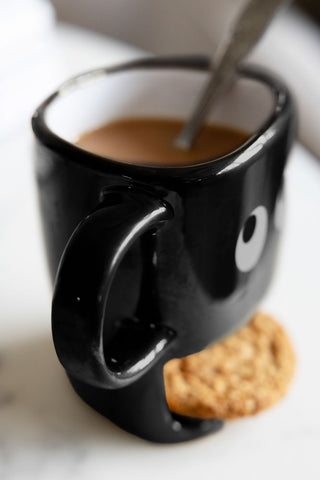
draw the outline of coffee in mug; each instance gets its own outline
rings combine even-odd
[[[249,138],[249,134],[228,126],[210,125],[204,125],[190,150],[182,150],[175,147],[174,141],[184,124],[183,120],[160,118],[134,118],[115,121],[89,132],[83,133],[77,142],[78,145],[93,153],[124,162],[148,165],[187,165],[197,163],[201,163],[226,154],[236,149]]]

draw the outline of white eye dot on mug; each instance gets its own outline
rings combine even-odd
[[[268,228],[268,216],[267,209],[262,205],[255,208],[247,218],[239,234],[237,241],[235,252],[235,261],[238,269],[242,272],[247,272],[254,268],[258,262],[262,253],[266,240]]]

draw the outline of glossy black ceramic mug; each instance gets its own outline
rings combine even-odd
[[[33,118],[33,127],[37,140],[36,170],[43,226],[51,275],[55,281],[52,314],[53,337],[58,356],[76,392],[90,405],[124,429],[146,439],[158,442],[176,442],[188,440],[219,429],[223,423],[218,419],[207,421],[174,415],[168,410],[163,383],[163,366],[169,359],[194,353],[223,337],[246,322],[255,310],[270,281],[278,242],[277,211],[283,188],[283,172],[296,127],[292,100],[285,86],[260,68],[245,67],[228,94],[217,103],[208,121],[239,127],[252,133],[250,138],[236,150],[220,158],[199,160],[199,164],[175,167],[132,165],[98,156],[76,146],[74,142],[80,134],[117,118],[144,116],[187,117],[210,71],[209,63],[202,58],[170,59],[153,58],[90,72],[67,82],[40,106]]]

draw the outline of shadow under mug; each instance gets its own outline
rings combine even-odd
[[[287,88],[270,74],[259,68],[247,66],[241,70],[234,84],[209,115],[208,121],[240,128],[250,133],[250,138],[236,150],[219,158],[199,159],[199,163],[185,166],[160,166],[128,164],[93,154],[74,144],[80,134],[118,118],[133,117],[187,117],[210,73],[209,61],[201,57],[141,59],[125,64],[93,71],[79,76],[65,83],[37,109],[32,122],[37,141],[36,172],[44,234],[51,275],[55,282],[52,309],[53,337],[57,354],[78,394],[90,405],[124,429],[146,439],[158,442],[176,442],[188,440],[219,429],[223,423],[218,419],[207,421],[173,415],[168,408],[164,391],[163,366],[169,359],[194,353],[225,336],[248,321],[270,282],[278,240],[278,211],[283,189],[283,171],[295,131],[295,117],[293,103]]]

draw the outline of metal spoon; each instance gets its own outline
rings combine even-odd
[[[211,75],[208,82],[203,91],[199,101],[190,118],[184,126],[175,140],[174,145],[178,148],[185,150],[190,149],[202,125],[209,108],[215,100],[223,94],[229,86],[232,81],[239,63],[255,44],[263,33],[278,7],[287,0],[250,0],[244,9],[240,14],[231,32],[228,40],[225,45],[219,61]]]

